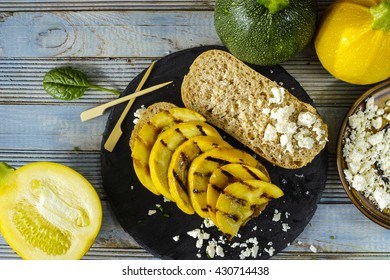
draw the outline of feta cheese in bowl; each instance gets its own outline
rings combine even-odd
[[[351,108],[347,114],[341,128],[338,140],[337,151],[337,161],[338,171],[344,188],[349,197],[356,207],[367,217],[378,224],[386,228],[390,229],[390,80],[373,88],[362,95]]]

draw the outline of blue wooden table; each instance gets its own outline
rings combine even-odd
[[[21,0],[7,1],[1,0],[0,5],[0,159],[15,167],[36,161],[53,161],[65,164],[79,171],[95,186],[103,203],[104,215],[102,228],[94,244],[84,258],[89,259],[146,259],[154,257],[136,243],[127,233],[122,230],[111,210],[102,186],[100,171],[100,145],[108,114],[96,119],[82,123],[79,116],[82,111],[116,98],[113,94],[90,90],[79,100],[66,102],[53,99],[42,89],[42,78],[48,70],[62,66],[71,66],[86,73],[91,83],[121,91],[137,74],[150,65],[151,61],[180,50],[200,45],[221,44],[214,30],[213,21],[214,1],[206,0],[163,0],[152,1],[98,0],[94,1],[84,0]],[[326,188],[311,222],[297,239],[273,259],[379,259],[390,258],[390,232],[370,221],[358,211],[348,198],[342,187],[337,171],[335,152],[336,138],[343,118],[348,109],[358,97],[367,90],[370,86],[355,86],[334,79],[319,63],[311,44],[300,54],[281,65],[300,82],[314,101],[319,111],[329,126],[329,168]],[[0,235],[0,259],[17,259],[18,257]],[[320,13],[328,6],[331,0],[320,0],[318,4]]]

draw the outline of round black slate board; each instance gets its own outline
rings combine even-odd
[[[260,159],[270,173],[272,182],[282,188],[285,194],[282,198],[272,201],[259,217],[251,220],[245,226],[240,229],[240,236],[228,241],[221,242],[222,234],[214,227],[207,228],[203,226],[203,220],[196,215],[187,215],[180,211],[174,203],[164,201],[163,197],[154,195],[141,185],[136,176],[132,165],[131,154],[128,143],[133,128],[134,112],[143,105],[148,106],[159,101],[167,101],[183,107],[180,92],[182,80],[193,61],[200,53],[212,48],[223,49],[218,46],[205,46],[185,50],[171,54],[157,61],[151,74],[143,88],[164,82],[172,80],[172,84],[159,90],[136,99],[122,126],[123,135],[112,153],[106,151],[103,146],[126,104],[115,106],[108,119],[102,142],[101,166],[103,185],[114,212],[121,226],[142,246],[157,257],[165,259],[208,259],[206,249],[209,240],[215,239],[223,247],[225,259],[239,259],[246,247],[235,245],[245,243],[250,249],[256,242],[259,249],[255,259],[267,259],[281,251],[301,233],[312,217],[325,186],[328,160],[326,148],[306,167],[294,170],[289,170],[274,166]],[[250,65],[253,69],[281,84],[301,100],[312,104],[312,100],[295,79],[288,74],[281,66],[262,67]],[[199,228],[210,234],[210,238],[204,241],[200,249],[196,247],[196,240],[186,233]],[[122,95],[126,95],[134,92],[146,69],[129,84]],[[247,148],[224,133],[220,131],[232,145],[250,152]],[[149,216],[149,210],[156,210],[155,214]],[[173,240],[176,235],[180,240]]]

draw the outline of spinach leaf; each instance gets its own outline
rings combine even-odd
[[[120,94],[118,91],[104,88],[94,85],[90,84],[87,79],[86,75],[80,71],[70,68],[56,68],[46,73],[43,80],[43,87],[46,92],[55,98],[65,100],[72,100],[77,99],[84,95],[85,91],[89,88]]]

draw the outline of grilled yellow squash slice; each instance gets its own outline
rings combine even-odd
[[[149,160],[150,173],[152,181],[158,192],[171,201],[175,201],[170,192],[168,181],[168,169],[172,155],[179,146],[187,140],[193,137],[202,135],[205,136],[207,135],[217,137],[221,137],[216,129],[207,123],[200,121],[189,121],[176,124],[160,134],[154,144],[151,150]]]
[[[154,185],[151,179],[149,167],[149,158],[151,150],[157,138],[161,131],[178,123],[192,120],[205,121],[203,116],[192,110],[184,108],[179,108],[175,107],[168,110],[159,112],[155,115],[145,124],[142,127],[135,136],[135,140],[132,149],[132,157],[134,169],[137,176],[141,183],[149,190],[156,195],[160,194]]]
[[[237,163],[230,164],[224,165],[215,170],[212,174],[209,180],[207,190],[207,205],[210,217],[214,224],[216,224],[216,206],[218,197],[225,187],[235,182],[241,182],[247,180],[261,180],[266,182],[270,182],[270,178],[259,169],[254,167],[243,164]]]
[[[233,148],[216,148],[202,154],[193,160],[188,172],[188,191],[191,203],[196,213],[203,218],[208,218],[210,217],[207,205],[207,190],[209,179],[213,171],[219,167],[231,163],[240,163],[255,167],[260,165],[256,159],[249,154],[241,150]]]
[[[247,181],[236,182],[229,185],[225,188],[218,198],[216,206],[216,226],[226,235],[228,239],[232,239],[238,232],[241,226],[245,224],[252,216],[256,212],[263,211],[267,205],[271,200],[283,196],[283,191],[275,185],[259,180],[245,180]]]
[[[192,161],[201,154],[212,149],[223,147],[230,147],[230,145],[221,138],[212,136],[196,136],[186,141],[177,148],[172,155],[168,170],[168,181],[170,194],[171,194],[179,209],[188,214],[193,214],[195,213],[192,206],[187,192],[188,190],[188,170]]]

